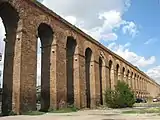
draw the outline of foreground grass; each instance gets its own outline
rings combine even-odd
[[[32,115],[30,116],[38,115],[42,115],[48,113],[64,113],[77,112],[78,110],[79,109],[73,107],[71,108],[65,108],[57,110],[49,110],[48,112],[36,111],[30,111],[22,114],[25,115]]]
[[[136,103],[135,102],[134,107],[160,107],[160,102],[152,102],[148,103]]]
[[[31,115],[32,116],[37,115],[41,115],[45,114],[45,112],[35,111],[30,111],[22,114],[25,115]]]
[[[124,111],[121,113],[128,114],[138,114],[151,113],[160,113],[160,108],[147,108],[149,109],[145,108],[147,109],[135,110]]]

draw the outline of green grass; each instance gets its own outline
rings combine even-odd
[[[28,115],[32,116],[36,115],[34,116],[38,115],[42,115],[46,113],[65,113],[76,112],[79,110],[77,108],[73,107],[67,107],[69,108],[64,108],[57,110],[49,110],[48,112],[36,111],[31,111],[24,113],[22,114],[24,115]]]
[[[49,111],[49,113],[64,113],[77,112],[79,110],[76,108],[62,108],[64,109],[54,110]]]
[[[134,110],[127,111],[123,111],[122,113],[127,114],[139,114],[152,113],[160,113],[160,108],[148,108],[148,109]]]
[[[41,115],[45,114],[45,112],[35,111],[31,111],[23,113],[23,115],[31,115],[32,116]]]
[[[158,102],[154,102],[156,103],[152,102],[150,103],[136,103],[135,102],[134,107],[160,107],[160,103]]]

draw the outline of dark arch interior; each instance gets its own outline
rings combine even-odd
[[[100,81],[100,104],[103,105],[103,97],[102,84],[102,76],[103,78],[102,71],[102,67],[103,63],[101,57],[99,57],[99,75],[100,79],[99,77]]]
[[[133,71],[131,74],[131,87],[133,90],[133,78],[132,80],[133,76]]]
[[[17,11],[7,2],[2,2],[1,0],[0,5],[0,16],[4,25],[6,34],[4,39],[5,43],[5,48],[4,61],[3,78],[3,85],[2,102],[2,111],[3,115],[7,115],[11,112],[12,108],[12,92],[13,86],[12,88],[13,82],[13,65],[15,52],[15,47],[16,35],[17,27],[19,19],[19,17]]]
[[[111,88],[111,78],[112,66],[112,61],[110,59],[109,64],[109,88]]]
[[[122,74],[122,76],[123,82],[124,80],[125,68],[123,66]]]
[[[91,101],[90,90],[90,83],[91,79],[90,78],[91,71],[90,62],[91,64],[92,50],[89,48],[87,48],[85,52],[85,65],[86,79],[86,94],[87,108],[90,108]]]
[[[135,80],[134,89],[136,89],[136,83],[137,85],[136,77],[136,73],[134,78]]]
[[[129,77],[130,71],[129,70],[127,71],[126,80],[126,81],[129,86]]]
[[[66,53],[66,65],[67,71],[66,69],[67,73],[67,103],[71,105],[74,104],[74,56],[76,45],[76,39],[75,41],[73,37],[67,37]]]
[[[118,74],[119,68],[119,64],[117,64],[116,67],[116,83],[118,80]]]
[[[44,23],[41,23],[38,28],[38,35],[40,39],[41,43],[41,101],[40,99],[41,105],[41,111],[48,111],[48,110],[50,106],[50,64],[51,60],[50,62],[51,52],[51,46],[53,39],[53,33],[52,28],[48,25]]]

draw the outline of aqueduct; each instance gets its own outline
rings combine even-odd
[[[5,53],[3,85],[3,89],[2,112],[4,113],[12,111],[19,114],[26,111],[32,110],[36,110],[36,78],[37,70],[36,72],[37,64],[37,38],[39,37],[41,41],[42,57],[41,66],[41,109],[44,110],[61,107],[64,103],[73,104],[79,108],[86,108],[84,107],[93,108],[100,104],[104,104],[104,99],[103,92],[106,88],[110,88],[114,89],[114,84],[115,86],[118,80],[122,80],[128,83],[128,84],[135,93],[135,96],[140,97],[156,96],[160,91],[160,86],[153,80],[137,68],[99,43],[79,29],[69,23],[52,11],[34,0],[0,0],[0,17],[2,18],[6,33],[5,44]]]

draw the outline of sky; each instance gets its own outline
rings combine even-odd
[[[160,55],[159,51],[160,41],[160,13],[159,15],[160,7],[160,0],[78,0],[47,0],[40,0],[40,2],[61,16],[65,19],[72,24],[76,26],[94,38],[108,48],[128,61],[139,68],[139,69],[143,71],[157,82],[160,83]],[[2,22],[0,22],[0,52],[4,53],[4,44],[3,40],[4,36],[4,28]],[[40,49],[38,55],[38,80],[40,77]],[[0,69],[3,70],[3,61],[0,64]],[[38,45],[40,46],[40,42]]]

